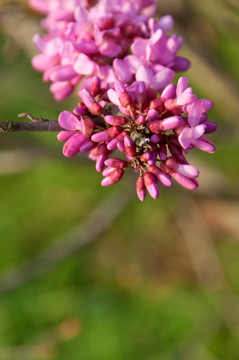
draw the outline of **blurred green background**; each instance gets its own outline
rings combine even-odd
[[[180,54],[191,59],[192,66],[187,75],[197,94],[203,98],[211,98],[216,106],[209,114],[210,120],[218,122],[218,131],[209,138],[217,144],[217,152],[212,155],[195,150],[189,157],[191,163],[200,169],[199,188],[194,194],[176,185],[170,189],[162,188],[158,201],[148,198],[143,204],[138,201],[135,194],[134,180],[127,176],[117,185],[106,189],[99,186],[102,176],[95,171],[93,163],[83,156],[67,159],[62,156],[62,144],[56,140],[56,134],[24,133],[0,134],[0,356],[0,360],[69,360],[239,360],[239,170],[238,163],[239,153],[238,100],[239,78],[239,6],[237,0],[166,0],[159,1],[159,15],[171,13],[175,18],[175,31],[184,35],[185,43]],[[0,1],[0,120],[17,120],[17,114],[26,111],[36,116],[57,119],[57,114],[64,109],[71,109],[76,99],[55,104],[46,84],[42,83],[41,76],[31,68],[30,59],[36,52],[31,42],[32,35],[39,31],[39,18],[28,9],[25,1]],[[80,248],[88,235],[91,245]]]

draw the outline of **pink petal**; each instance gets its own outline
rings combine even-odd
[[[138,81],[142,81],[145,82],[149,84],[150,83],[152,78],[153,78],[153,72],[150,68],[143,65],[137,70],[136,76],[136,80]]]
[[[100,50],[101,54],[107,56],[112,57],[116,57],[121,51],[121,47],[122,46],[118,45],[112,41],[104,41],[104,43],[100,46]]]
[[[176,94],[176,85],[174,84],[170,84],[166,86],[161,95],[162,98],[168,100],[166,99],[171,99],[175,98]]]
[[[192,129],[192,136],[195,140],[196,139],[200,137],[204,134],[206,126],[205,124],[202,124],[198,125]]]
[[[102,180],[101,185],[104,186],[108,186],[113,184],[119,181],[122,177],[124,173],[124,171],[123,169],[115,168],[113,172],[104,179]]]
[[[124,142],[125,150],[127,154],[128,155],[132,157],[134,157],[136,154],[136,147],[134,142],[129,135],[126,135],[124,138]]]
[[[59,9],[55,9],[54,12],[51,12],[51,16],[52,16],[54,20],[59,21],[66,21],[68,22],[73,21],[73,15],[71,11],[67,11],[67,9],[61,8],[57,8]]]
[[[161,90],[170,82],[174,79],[174,75],[175,75],[174,71],[168,68],[165,68],[155,74],[150,84],[150,87],[154,88],[156,90]]]
[[[162,172],[160,173],[159,173],[157,177],[160,183],[165,186],[167,187],[171,187],[172,185],[172,181],[170,175],[166,174]]]
[[[167,118],[161,121],[161,127],[162,131],[166,131],[174,129],[179,126],[181,125],[182,121],[181,117],[177,116],[174,116]]]
[[[110,158],[105,161],[105,165],[113,168],[126,168],[127,166],[127,162],[123,160],[116,158]]]
[[[193,145],[203,151],[210,153],[214,153],[216,150],[216,148],[214,144],[206,138],[203,136],[196,140],[193,140]]]
[[[71,136],[75,134],[75,132],[73,131],[60,131],[57,136],[57,139],[60,141],[64,142],[68,140]]]
[[[164,35],[164,33],[162,29],[157,29],[155,33],[151,36],[150,41],[150,45],[153,45],[159,42],[159,41]]]
[[[173,17],[169,15],[164,15],[166,16],[161,17],[157,24],[164,32],[168,32],[173,26],[174,25],[174,21]]]
[[[110,178],[108,175],[107,177],[106,177],[101,181],[101,185],[104,186],[109,186],[114,184],[114,183]]]
[[[179,164],[177,168],[178,173],[179,172],[183,175],[189,178],[194,178],[198,177],[199,173],[198,169],[196,167],[186,164]]]
[[[80,90],[79,94],[83,101],[86,107],[90,108],[95,102],[95,100],[93,96],[90,92],[90,91],[85,88],[81,89],[83,90]]]
[[[140,66],[143,65],[144,65],[144,61],[140,58],[137,56],[133,55],[129,55],[124,58],[124,59],[125,62],[128,66],[130,70],[134,73],[136,73]]]
[[[53,94],[56,101],[60,101],[68,97],[74,90],[74,86],[72,85],[68,82],[55,82],[50,86],[50,90]]]
[[[189,81],[189,79],[185,77],[180,77],[177,84],[176,95],[178,97],[185,91],[188,85]]]
[[[113,126],[106,130],[99,132],[96,133],[92,135],[91,139],[95,142],[102,142],[109,141],[115,138],[122,130],[122,128],[117,126]]]
[[[32,58],[32,66],[33,66],[35,70],[42,72],[47,70],[53,66],[55,65],[55,61],[43,54],[38,54]]]
[[[79,151],[83,153],[84,153],[88,152],[96,147],[96,144],[90,140],[86,140],[88,141],[83,141],[85,142],[81,145],[80,146]]]
[[[197,100],[197,96],[192,93],[192,89],[191,88],[187,88],[182,94],[178,96],[177,100],[177,104],[182,106],[188,104],[192,103]]]
[[[43,0],[30,0],[29,3],[30,7],[36,11],[43,14],[47,14],[49,5],[47,1]]]
[[[114,104],[118,106],[120,106],[120,104],[117,94],[113,89],[109,89],[107,92],[108,97],[110,101]]]
[[[214,105],[213,101],[209,99],[199,99],[198,101],[202,106],[202,111],[205,112],[206,112],[212,109]]]
[[[96,54],[98,52],[98,48],[94,41],[92,40],[82,40],[78,43],[74,44],[75,49],[80,53],[85,53],[83,54],[89,55]]]
[[[50,76],[50,80],[53,81],[64,81],[71,80],[77,75],[72,66],[73,65],[64,65],[66,66],[61,66],[57,67],[51,72]]]
[[[105,117],[105,121],[109,123],[109,124],[113,126],[115,125],[117,125],[115,126],[120,125],[120,126],[125,124],[129,121],[128,120],[127,118],[122,116],[106,115]]]
[[[111,167],[108,167],[104,169],[102,173],[103,176],[105,177],[109,176],[113,171],[114,173],[115,168]]]
[[[104,168],[104,163],[107,158],[107,156],[103,155],[98,155],[96,159],[96,163],[95,167],[98,172],[101,172]]]
[[[159,190],[157,185],[156,184],[152,184],[147,186],[146,187],[149,193],[152,198],[157,199],[159,196]]]
[[[146,47],[148,43],[148,39],[136,38],[133,43],[131,47],[132,52],[136,55],[139,56],[144,56],[146,52]]]
[[[126,90],[126,89],[122,81],[116,80],[114,83],[114,87],[117,94],[117,96],[119,96],[121,92],[125,92]]]
[[[125,83],[127,83],[131,80],[132,76],[132,74],[124,60],[119,59],[115,59],[113,62],[113,68],[119,80],[120,80]]]
[[[171,174],[174,179],[181,185],[186,188],[190,190],[195,190],[198,186],[198,182],[194,179],[189,178],[185,176],[178,172],[174,172]]]
[[[190,108],[188,118],[188,120],[189,124],[193,127],[197,126],[200,122],[200,118],[202,113],[202,106],[200,102],[196,101],[190,106]]]
[[[167,174],[166,174],[159,168],[155,165],[149,167],[149,171],[153,173],[157,178],[160,183],[165,186],[168,187],[172,186],[172,182],[171,177]]]
[[[177,56],[175,56],[174,60],[174,64],[171,68],[176,72],[181,72],[187,70],[189,68],[191,64],[189,60],[183,57]]]
[[[87,22],[88,18],[88,11],[83,7],[78,5],[76,8],[75,13],[74,11],[75,20],[78,22]]]
[[[82,53],[78,55],[74,64],[73,67],[76,73],[84,75],[91,75],[94,71],[95,67],[95,63],[86,55]]]
[[[191,128],[189,127],[185,127],[180,134],[178,138],[179,142],[183,148],[183,149],[187,149],[191,143]]]
[[[149,121],[151,122],[157,120],[159,120],[159,112],[155,109],[150,109],[148,112],[147,116]]]
[[[61,127],[67,130],[81,130],[81,126],[80,122],[77,118],[77,117],[72,114],[72,113],[68,111],[64,111],[60,113],[58,120]]]
[[[152,173],[150,172],[146,172],[144,175],[144,182],[147,189],[151,197],[155,199],[158,198],[159,194],[159,190],[157,184],[157,180],[156,176]]]
[[[56,37],[47,42],[45,48],[45,52],[47,56],[56,59],[54,60],[59,60],[60,57],[59,52],[62,47],[63,43],[63,40],[61,38],[57,37]]]
[[[161,140],[160,136],[157,134],[153,134],[150,138],[150,140],[151,142],[156,144],[160,142]]]
[[[40,52],[44,52],[45,46],[45,42],[44,37],[38,34],[37,34],[33,36],[33,42],[36,47]]]
[[[84,144],[85,139],[84,135],[80,133],[76,133],[68,139],[63,148],[63,154],[67,157],[71,157],[75,155],[80,151],[79,149],[82,144],[83,142]]]
[[[136,182],[136,189],[137,195],[140,201],[144,201],[146,194],[146,188],[144,182],[143,176],[139,176]]]
[[[205,133],[209,133],[214,132],[217,128],[217,124],[213,122],[209,121],[206,121],[205,124],[206,126]]]

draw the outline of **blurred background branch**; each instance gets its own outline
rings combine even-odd
[[[0,296],[23,285],[27,282],[36,278],[46,273],[51,270],[69,257],[75,255],[98,238],[113,222],[133,199],[131,183],[121,191],[115,191],[105,199],[87,216],[86,220],[74,228],[70,230],[70,232],[57,241],[49,248],[31,259],[24,264],[8,270],[0,275]]]

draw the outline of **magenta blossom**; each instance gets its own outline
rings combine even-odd
[[[81,153],[89,153],[89,158],[95,162],[96,170],[103,175],[102,186],[112,185],[120,180],[128,169],[133,169],[137,177],[136,190],[138,198],[143,201],[147,193],[154,199],[158,198],[160,186],[171,187],[174,180],[187,189],[194,190],[198,187],[197,178],[200,172],[193,166],[188,164],[186,156],[189,151],[195,148],[211,153],[215,152],[215,146],[205,135],[216,130],[216,124],[208,120],[207,112],[213,107],[213,101],[206,99],[198,99],[189,85],[189,79],[181,76],[176,84],[172,83],[176,72],[188,70],[190,61],[177,55],[183,43],[182,36],[175,34],[168,35],[174,24],[173,18],[169,15],[164,16],[157,21],[152,18],[156,9],[155,0],[100,0],[96,3],[90,0],[29,0],[31,7],[46,16],[41,23],[47,32],[45,36],[35,35],[34,42],[40,53],[32,59],[33,68],[43,73],[43,80],[50,83],[50,90],[58,102],[73,94],[75,87],[79,85],[78,94],[80,101],[72,112],[64,111],[59,115],[59,123],[63,130],[58,135],[58,140],[65,142],[62,153],[68,157]]]
[[[192,89],[187,87],[188,79],[180,78],[177,86],[170,84],[163,89],[160,96],[155,96],[155,91],[152,92],[145,82],[138,81],[129,86],[125,86],[121,81],[115,81],[113,89],[108,90],[108,100],[98,102],[89,90],[82,89],[82,97],[85,106],[74,110],[74,114],[79,113],[78,118],[70,112],[63,112],[59,118],[59,124],[67,130],[59,137],[66,142],[64,152],[68,156],[74,155],[78,152],[85,152],[86,148],[90,151],[90,158],[96,162],[96,169],[103,174],[102,186],[109,186],[119,181],[127,169],[132,168],[138,176],[136,183],[136,190],[139,200],[144,201],[147,191],[152,198],[159,198],[159,186],[172,187],[172,178],[187,189],[194,190],[198,187],[197,178],[200,172],[193,166],[189,165],[185,157],[188,150],[195,147],[211,153],[216,148],[204,135],[208,126],[207,112],[213,105],[210,100],[199,100],[193,93]],[[86,109],[90,113],[97,114],[97,124],[89,126],[87,122],[88,116]],[[114,108],[113,114],[107,114],[107,109]],[[108,158],[115,150],[119,155]],[[171,110],[166,109],[171,99]],[[214,130],[211,122],[209,130]],[[96,111],[99,107],[100,111]]]
[[[59,0],[30,0],[30,5],[36,10],[46,15],[42,24],[48,32],[45,36],[35,35],[34,42],[40,53],[32,59],[32,65],[38,71],[43,72],[43,80],[51,83],[50,90],[57,101],[63,100],[73,92],[77,84],[82,83],[81,88],[85,84],[84,79],[89,82],[89,77],[99,77],[101,81],[101,92],[105,91],[112,87],[116,79],[129,85],[136,81],[145,81],[148,88],[152,82],[152,87],[161,91],[167,83],[173,80],[175,71],[182,71],[187,69],[190,62],[176,55],[182,44],[182,37],[174,34],[170,36],[166,35],[173,25],[173,20],[171,16],[164,16],[157,23],[151,17],[155,11],[155,2],[151,0],[142,0],[136,2],[132,0],[101,0],[91,7],[91,1],[81,0],[72,0],[63,2]]]

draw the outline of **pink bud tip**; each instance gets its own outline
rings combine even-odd
[[[113,170],[107,177],[102,180],[101,185],[104,186],[108,186],[113,184],[119,181],[122,177],[124,173],[124,170],[118,168]]]
[[[64,65],[66,66],[61,66],[57,67],[52,71],[50,76],[50,80],[54,82],[55,81],[64,81],[71,80],[77,75],[72,66],[70,65]]]
[[[144,179],[143,176],[139,176],[136,182],[136,189],[137,195],[140,201],[144,201],[146,194],[146,187],[144,183]]]
[[[93,149],[96,145],[95,143],[90,140],[85,141],[82,145],[81,144],[80,151],[81,153],[85,153],[88,152]]]
[[[136,123],[139,125],[142,125],[146,123],[146,120],[144,116],[142,115],[141,115],[136,119]]]
[[[154,109],[150,109],[148,112],[148,119],[151,123],[152,122],[159,119],[159,113],[158,111]]]
[[[181,185],[186,188],[190,190],[196,190],[199,184],[198,183],[194,178],[189,178],[176,171],[172,173],[172,177]]]
[[[126,108],[127,106],[131,105],[132,101],[132,99],[130,95],[126,92],[121,92],[119,95],[119,101],[122,106]]]
[[[110,167],[117,168],[122,168],[122,169],[127,167],[127,162],[123,160],[115,158],[110,158],[112,159],[108,159],[105,161],[105,165]]]
[[[111,125],[116,126],[120,126],[125,124],[129,121],[128,120],[126,117],[120,116],[106,115],[105,118],[106,122],[107,122]]]
[[[57,136],[57,139],[60,141],[64,142],[68,140],[74,133],[75,135],[75,131],[60,131]]]
[[[182,120],[181,117],[177,116],[174,116],[167,118],[163,120],[162,119],[161,126],[162,131],[165,131],[174,129],[182,124]]]
[[[104,131],[98,132],[92,135],[91,139],[95,142],[102,142],[109,141],[115,138],[122,130],[122,128],[117,126],[114,126],[110,128],[109,129]]]
[[[164,109],[164,100],[162,98],[158,98],[153,100],[150,102],[150,109],[157,109],[155,110],[159,111],[159,113],[162,113]]]
[[[136,154],[136,147],[134,141],[129,137],[131,136],[126,135],[124,138],[125,151],[126,151],[129,156],[134,157]]]
[[[155,199],[158,198],[159,194],[159,190],[157,184],[157,179],[155,175],[154,174],[150,172],[146,172],[144,175],[144,182],[147,189],[151,197]]]

